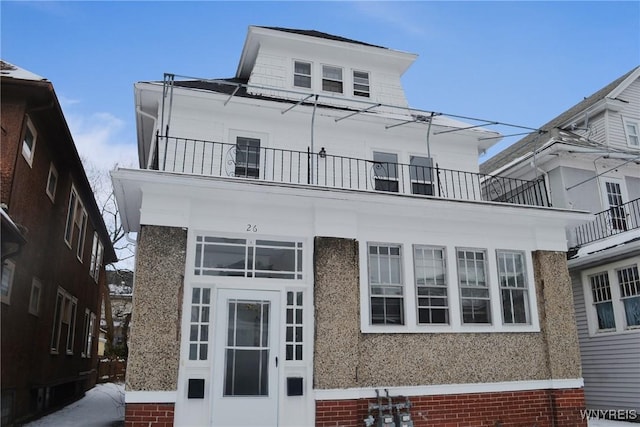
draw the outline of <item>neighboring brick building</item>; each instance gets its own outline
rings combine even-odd
[[[493,123],[462,123],[454,117],[409,107],[400,78],[417,56],[316,31],[250,26],[235,77],[221,80],[182,78],[166,73],[164,81],[139,82],[134,88],[141,169],[119,169],[111,173],[125,231],[138,232],[135,280],[125,395],[127,426],[362,426],[377,392],[409,397],[415,426],[501,426],[576,427],[587,425],[581,418],[584,396],[564,226],[589,219],[588,213],[550,207],[543,179],[528,181],[483,175],[478,172],[478,154],[500,140],[500,134],[485,127]]]
[[[1,339],[2,425],[14,425],[80,396],[96,382],[96,356],[100,309],[100,290],[105,278],[104,265],[117,259],[51,82],[34,74],[2,61],[0,83],[2,93],[1,136],[2,270]]]

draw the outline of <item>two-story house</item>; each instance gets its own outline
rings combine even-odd
[[[571,249],[568,264],[571,274],[585,385],[586,405],[593,409],[623,409],[640,411],[640,100],[640,67],[636,67],[544,125],[539,133],[528,136],[482,164],[481,171],[525,179],[545,178],[553,207],[587,210],[594,214],[592,221],[566,230]]]
[[[363,425],[365,419],[380,422],[379,403],[399,409],[409,398],[414,425],[498,425],[513,422],[542,426],[582,426],[583,385],[566,252],[565,226],[589,218],[588,213],[548,207],[544,180],[521,180],[479,175],[477,155],[499,139],[500,134],[452,117],[409,107],[400,78],[417,56],[316,31],[251,26],[248,31],[235,78],[215,80],[166,75],[163,81],[137,82],[135,92],[140,169],[118,169],[111,174],[125,230],[137,232],[138,240],[126,386],[126,423],[235,426]]]
[[[96,356],[101,287],[105,279],[104,265],[117,259],[53,87],[50,81],[6,62],[0,62],[1,110],[1,157],[0,161],[2,214],[1,367],[2,425],[14,425],[81,396],[96,380]]]

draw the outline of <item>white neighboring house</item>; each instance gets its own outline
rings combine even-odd
[[[473,423],[525,422],[561,426],[585,425],[578,412],[584,407],[578,347],[566,259],[565,227],[591,218],[586,212],[548,207],[544,180],[527,181],[484,176],[478,173],[478,154],[500,139],[498,134],[480,126],[408,107],[400,78],[417,56],[315,31],[249,26],[236,77],[222,80],[182,79],[169,73],[159,82],[140,82],[134,86],[141,170],[119,169],[111,174],[125,230],[139,233],[126,385],[126,421],[172,422],[176,425],[361,425],[377,392],[408,396],[412,401],[411,415],[438,424],[454,417]],[[523,398],[532,404],[522,410]]]
[[[636,67],[541,127],[544,132],[526,137],[481,165],[481,171],[525,179],[544,176],[550,192],[550,198],[554,207],[587,210],[594,214],[593,220],[586,224],[566,229],[572,249],[568,263],[572,279],[585,385],[586,405],[594,410],[618,408],[640,411],[640,223],[640,67]]]

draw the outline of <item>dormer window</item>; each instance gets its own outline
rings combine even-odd
[[[294,61],[294,86],[297,87],[307,88],[311,88],[311,63],[299,61]]]
[[[370,98],[369,76],[369,72],[357,71],[353,71],[353,95],[356,96]]]
[[[343,93],[343,76],[342,69],[338,67],[323,65],[322,70],[322,90],[324,91],[338,93]]]

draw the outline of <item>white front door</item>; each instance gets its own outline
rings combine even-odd
[[[263,291],[219,289],[217,298],[215,319],[216,323],[213,390],[213,409],[212,426],[276,426],[278,422],[278,387],[279,328],[280,316],[279,303],[280,293],[273,291]]]

